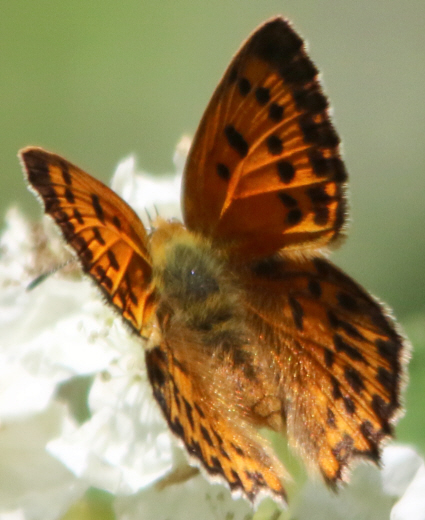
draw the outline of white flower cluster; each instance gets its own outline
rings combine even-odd
[[[174,520],[193,518],[207,520],[252,518],[253,513],[245,500],[233,500],[226,487],[211,484],[200,474],[184,479],[188,467],[181,450],[175,443],[152,396],[145,369],[143,345],[137,337],[130,335],[117,316],[104,302],[89,280],[80,276],[75,262],[27,290],[28,285],[39,275],[64,263],[70,257],[51,222],[45,219],[40,224],[31,224],[14,208],[7,213],[0,244],[0,520],[58,520],[93,487],[112,493],[116,519],[125,520],[168,518]],[[323,488],[309,483],[300,491],[291,511],[284,513],[300,519],[387,518],[391,511],[391,520],[417,520],[425,518],[425,472],[423,460],[411,449],[392,447],[384,451],[384,471],[367,468],[370,482],[365,488],[365,479],[356,480],[357,470],[352,483],[336,498]],[[146,208],[167,217],[179,216],[179,195],[185,145],[181,145],[175,160],[178,174],[160,179],[135,172],[134,158],[123,161],[118,167],[112,181],[112,188],[143,217]],[[175,482],[182,482],[166,485],[172,474]],[[353,510],[361,516],[350,516]]]

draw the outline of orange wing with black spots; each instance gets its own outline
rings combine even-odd
[[[233,375],[220,374],[220,370],[225,370],[225,365],[213,367],[214,362],[203,345],[198,343],[191,345],[191,341],[186,335],[184,329],[179,329],[178,335],[168,332],[160,345],[146,352],[146,360],[148,372],[154,395],[162,410],[171,430],[184,445],[189,455],[211,478],[220,480],[228,485],[232,493],[243,496],[253,503],[257,502],[262,495],[269,496],[282,504],[286,503],[286,494],[281,482],[285,472],[283,466],[247,419],[242,408],[235,399],[235,387],[232,394],[229,393],[230,385],[235,381]],[[215,374],[210,373],[214,368],[218,369]],[[219,386],[218,379],[224,384]]]
[[[116,307],[126,320],[136,331],[141,332],[151,318],[155,305],[155,299],[151,279],[151,261],[147,246],[147,236],[145,228],[136,213],[119,197],[102,183],[61,157],[38,148],[26,148],[19,153],[30,185],[42,199],[46,213],[58,224],[65,239],[77,254],[83,270],[95,280],[105,295],[108,301]]]
[[[318,81],[318,71],[306,53],[302,40],[285,20],[277,18],[260,27],[247,41],[235,56],[210,101],[195,137],[185,171],[183,199],[184,220],[189,229],[210,237],[222,244],[231,243],[232,252],[241,255],[245,260],[267,256],[279,251],[316,249],[336,241],[344,224],[346,202],[344,192],[344,184],[347,178],[345,168],[339,154],[339,138],[329,118],[327,100]]]
[[[311,261],[279,260],[262,262],[256,268],[251,278],[245,280],[244,297],[253,337],[262,337],[264,342],[259,345],[262,357],[269,357],[270,372],[260,376],[276,383],[274,395],[280,398],[286,433],[291,445],[298,448],[309,466],[320,470],[327,483],[333,486],[345,479],[345,470],[353,458],[366,458],[378,463],[383,439],[392,433],[392,424],[400,413],[400,392],[403,382],[406,346],[393,321],[381,306],[356,283],[327,260],[317,259]],[[267,407],[261,416],[273,411]],[[272,422],[269,427],[277,429]]]

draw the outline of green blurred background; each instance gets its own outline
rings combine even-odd
[[[183,133],[194,133],[205,106],[233,53],[256,26],[276,13],[288,16],[309,43],[310,53],[324,75],[325,87],[333,106],[337,127],[343,138],[345,157],[350,175],[351,223],[348,241],[332,259],[393,308],[415,346],[411,369],[411,382],[407,396],[407,414],[398,427],[398,438],[425,450],[425,144],[425,1],[359,0],[352,2],[337,0],[254,0],[178,1],[128,0],[114,1],[0,0],[0,151],[2,159],[0,201],[1,216],[11,203],[19,203],[29,215],[40,215],[36,201],[27,193],[16,157],[17,150],[26,145],[39,145],[61,154],[102,179],[108,180],[119,160],[135,152],[141,167],[154,173],[172,170],[173,149]]]

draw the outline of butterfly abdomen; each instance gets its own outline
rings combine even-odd
[[[219,252],[211,246],[210,242],[191,233],[179,225],[179,233],[168,234],[164,228],[171,226],[175,227],[176,223],[163,223],[161,228],[152,236],[153,248],[154,277],[163,301],[185,325],[203,335],[205,343],[213,344],[229,341],[229,335],[233,336],[238,335],[235,329],[240,328],[235,324],[241,322],[236,288],[228,269],[226,259],[220,256]]]

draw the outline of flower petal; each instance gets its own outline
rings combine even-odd
[[[2,455],[0,462],[0,512],[12,512],[18,508],[20,509],[14,512],[18,515],[20,510],[26,519],[34,519],[53,520],[64,514],[72,504],[82,496],[88,487],[84,480],[77,479],[60,463],[48,454],[45,450],[46,441],[59,432],[63,421],[67,415],[66,407],[58,404],[54,404],[42,414],[37,415],[25,421],[7,425],[0,430],[0,451]]]

